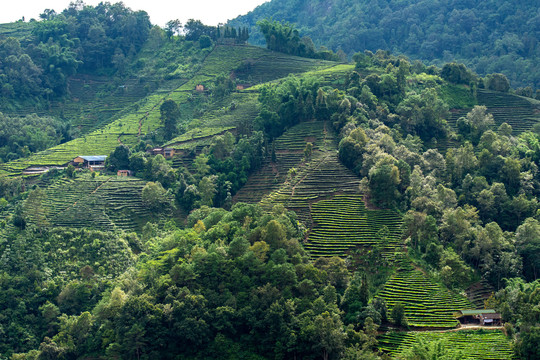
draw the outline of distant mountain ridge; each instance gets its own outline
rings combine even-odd
[[[303,35],[310,36],[317,45],[323,45],[335,51],[340,48],[350,55],[357,51],[385,49],[397,54],[402,53],[413,59],[438,64],[455,60],[463,62],[481,75],[502,72],[509,78],[514,86],[529,86],[540,88],[540,69],[538,65],[540,56],[540,1],[474,0],[339,0],[273,0],[261,5],[251,12],[228,22],[233,26],[250,26],[252,35],[250,41],[255,44],[264,45],[264,39],[256,29],[256,21],[266,18],[294,23]]]

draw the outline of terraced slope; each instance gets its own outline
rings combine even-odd
[[[85,136],[36,154],[26,159],[20,159],[0,165],[0,175],[20,175],[24,169],[30,166],[62,165],[80,155],[101,155],[110,154],[118,144],[136,145],[140,136],[154,131],[161,126],[159,108],[163,101],[171,99],[181,104],[187,102],[198,84],[210,84],[215,77],[223,73],[229,73],[240,66],[245,59],[271,57],[274,53],[264,49],[250,46],[217,46],[207,57],[196,75],[171,92],[156,92],[137,103],[133,110],[115,121]],[[300,62],[293,70],[305,71],[332,66],[336,63],[309,60]],[[287,61],[283,60],[282,66],[277,68],[290,72]],[[284,60],[287,57],[291,63],[298,63],[295,57],[282,56]],[[213,118],[221,121],[222,117],[217,114]],[[231,121],[239,118],[233,114],[230,117]],[[282,74],[276,74],[272,76],[279,76]],[[222,127],[224,122],[220,122]]]
[[[454,313],[461,309],[470,308],[472,305],[465,297],[451,292],[442,285],[434,282],[426,275],[420,271],[415,269],[410,266],[404,266],[385,284],[383,288],[376,296],[387,301],[389,312],[397,302],[402,303],[405,309],[405,315],[408,321],[409,326],[427,328],[452,328],[458,326],[459,322],[454,318]]]
[[[337,146],[334,135],[329,126],[324,122],[306,122],[292,128],[276,141],[275,147],[277,160],[276,164],[271,164],[274,173],[273,184],[269,187],[275,191],[263,196],[261,203],[263,207],[270,208],[278,203],[297,213],[300,219],[310,227],[311,221],[309,208],[312,203],[338,193],[359,193],[359,187],[360,179],[338,161],[337,154]],[[314,150],[310,159],[303,161],[303,151],[307,142],[313,142]],[[259,173],[254,179],[262,184],[272,180],[271,176],[264,177]],[[242,199],[239,195],[236,199]]]
[[[304,155],[303,151],[308,141],[313,144],[313,157],[318,158],[325,147],[324,140],[331,135],[326,134],[326,123],[322,121],[312,121],[298,124],[285,132],[284,134],[275,140],[273,146],[277,160],[273,162],[268,161],[263,167],[251,176],[246,184],[235,196],[235,202],[257,203],[266,195],[279,189],[279,188],[287,178],[289,169],[300,166]]]
[[[34,27],[32,23],[21,21],[16,21],[18,22],[6,23],[0,24],[0,38],[14,37],[18,39],[18,40],[22,40],[26,37],[30,35]]]
[[[326,65],[326,67],[335,65],[335,63],[326,61],[322,62],[313,59],[289,56],[282,53],[270,52],[261,56],[255,56],[251,58],[246,58],[241,66],[236,70],[234,74],[239,82],[245,82],[249,84],[253,84],[262,83],[285,77],[292,73],[300,73],[305,72],[310,69],[314,69],[322,64]]]
[[[496,128],[505,122],[512,126],[513,134],[516,135],[524,131],[530,130],[534,124],[540,121],[540,102],[536,100],[526,98],[511,94],[484,90],[478,90],[478,104],[483,105],[487,107],[487,112],[492,114],[494,118]],[[470,109],[466,109],[453,112],[448,122],[451,126],[455,127],[457,121],[460,117],[465,116]]]
[[[441,332],[405,332],[397,333],[393,332],[387,333],[379,338],[379,349],[388,353],[391,357],[396,358],[410,347],[419,342],[443,341],[446,344],[445,349],[450,355],[461,351],[465,359],[500,360],[506,360],[514,358],[510,343],[500,330],[461,330],[463,331]]]
[[[336,256],[342,257],[347,255],[347,252],[359,246],[369,246],[378,245],[383,246],[383,253],[393,254],[400,245],[400,233],[401,219],[395,212],[388,210],[366,210],[361,195],[338,195],[328,200],[322,200],[312,205],[311,214],[314,225],[308,237],[308,242],[305,247],[313,258]],[[378,233],[385,225],[388,230],[386,239],[382,239]]]
[[[90,227],[101,230],[112,230],[116,228],[128,231],[140,230],[147,221],[159,219],[159,217],[148,209],[142,201],[141,194],[146,182],[135,178],[125,178],[98,176],[93,179],[87,175],[71,180],[63,179],[44,190],[44,196],[41,202],[43,214],[50,225],[77,228]],[[35,219],[30,219],[31,223]]]
[[[470,302],[474,304],[475,308],[480,309],[485,307],[485,301],[491,296],[495,293],[495,290],[486,280],[482,279],[482,280],[472,285],[466,290],[467,296]]]

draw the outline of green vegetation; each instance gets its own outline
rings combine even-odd
[[[408,326],[424,328],[453,328],[457,326],[458,322],[454,316],[457,311],[471,306],[467,299],[459,295],[452,293],[442,285],[436,283],[420,271],[409,266],[401,267],[390,279],[376,296],[385,300],[390,311],[397,304],[401,304],[404,308],[404,313],[406,320]]]
[[[66,227],[78,229],[83,228],[88,228],[111,231],[117,228],[126,231],[140,231],[145,223],[151,218],[159,219],[160,214],[167,214],[167,218],[172,215],[170,206],[164,205],[156,209],[146,204],[142,195],[146,182],[131,178],[121,178],[106,176],[98,176],[92,177],[87,176],[78,176],[72,180],[60,180],[47,188],[40,191],[39,198],[31,205],[41,211],[32,213],[26,220],[27,224],[34,224],[41,227]]]
[[[438,69],[382,50],[355,54],[351,65],[321,59],[345,59],[345,53],[318,49],[293,26],[269,20],[260,23],[275,51],[244,45],[249,35],[246,27],[213,27],[191,19],[183,27],[177,19],[168,22],[165,29],[151,27],[144,12],[132,12],[121,4],[89,6],[76,2],[60,15],[46,9],[39,24],[0,26],[0,30],[17,37],[1,39],[0,52],[13,51],[4,64],[25,66],[36,82],[16,83],[18,74],[4,66],[0,80],[20,87],[1,102],[4,123],[0,133],[0,211],[0,358],[16,360],[99,358],[138,359],[383,359],[538,358],[539,325],[539,240],[540,146],[539,105],[530,89],[512,90],[504,74],[479,77],[463,64],[451,62]],[[503,329],[460,331],[456,311],[473,307],[495,309],[502,315]],[[57,70],[59,84],[47,83],[33,52],[59,50],[67,64]],[[106,155],[105,164],[67,164],[78,155]],[[129,39],[122,36],[138,19],[143,23]],[[95,36],[73,37],[86,24]],[[70,70],[70,52],[77,54],[77,67]],[[100,35],[108,45],[98,48]],[[351,40],[361,28],[350,29]],[[388,12],[398,5],[389,1]]]
[[[392,255],[399,250],[400,242],[400,230],[401,222],[398,215],[387,210],[366,210],[361,196],[355,195],[339,195],[329,200],[322,200],[312,205],[311,210],[311,215],[314,225],[310,233],[305,247],[312,257],[327,256],[339,256],[343,257],[357,247],[368,246],[377,247],[380,255]]]
[[[379,348],[390,353],[394,357],[401,359],[410,359],[415,358],[411,352],[416,347],[429,349],[433,344],[440,343],[442,352],[438,356],[448,356],[452,354],[458,355],[460,353],[462,359],[482,359],[505,360],[513,358],[510,344],[507,338],[498,330],[464,330],[453,332],[426,332],[388,333],[379,338]]]
[[[289,23],[299,29],[302,34],[311,37],[317,46],[323,45],[335,51],[342,50],[351,57],[355,52],[372,51],[383,49],[404,54],[411,58],[441,65],[445,62],[454,61],[462,62],[479,74],[504,73],[514,85],[540,87],[538,67],[538,43],[534,40],[540,37],[537,22],[537,5],[530,2],[521,2],[512,6],[503,0],[475,1],[436,1],[432,2],[387,0],[375,1],[324,1],[320,0],[311,2],[275,0],[261,5],[254,10],[229,22],[230,26],[249,26],[251,34],[250,43],[264,45],[265,37],[258,29],[257,23],[268,18]]]

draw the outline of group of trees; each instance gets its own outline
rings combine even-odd
[[[383,273],[380,247],[356,250],[357,263],[337,258],[311,260],[300,244],[306,235],[295,214],[280,206],[264,212],[258,205],[232,204],[232,197],[247,181],[248,176],[262,165],[274,140],[294,124],[315,119],[329,121],[339,137],[338,155],[341,161],[361,178],[361,188],[371,205],[394,209],[404,214],[403,234],[411,259],[449,287],[462,290],[481,276],[500,291],[489,300],[510,324],[506,333],[516,337],[516,355],[533,358],[539,335],[537,310],[540,268],[540,218],[537,197],[540,192],[540,133],[534,129],[516,136],[508,123],[497,126],[485,107],[477,106],[457,121],[455,128],[448,126],[449,101],[458,101],[443,90],[452,85],[474,103],[477,87],[509,92],[509,82],[504,75],[494,74],[482,79],[461,64],[451,63],[440,69],[378,51],[355,54],[356,69],[334,82],[335,88],[312,76],[292,76],[260,88],[260,112],[251,129],[215,136],[206,148],[187,151],[191,165],[175,167],[161,155],[152,156],[145,150],[155,144],[142,142],[131,148],[120,144],[107,159],[106,171],[131,169],[137,177],[148,181],[140,196],[152,212],[177,206],[190,213],[182,230],[173,221],[147,225],[137,234],[37,227],[24,220],[30,217],[40,220],[39,187],[25,194],[23,180],[0,178],[0,210],[19,200],[10,219],[16,227],[8,227],[0,244],[0,354],[19,359],[66,359],[101,356],[126,359],[175,358],[235,358],[376,359],[376,336],[379,325],[405,327],[404,307],[397,303],[388,315],[385,302],[372,296],[377,285],[370,273]],[[121,4],[90,7],[77,2],[60,14],[46,10],[33,35],[41,42],[66,53],[87,70],[115,65],[140,48],[148,19],[144,12],[133,13]],[[51,119],[29,116],[25,119],[4,117],[4,128],[0,127],[0,157],[6,161],[66,140],[67,128]],[[260,25],[270,48],[296,55],[335,59],[331,52],[317,52],[309,39],[301,39],[293,27],[264,19]],[[244,39],[248,32],[207,26],[192,19],[183,27],[186,41],[199,41],[200,48],[220,38]],[[18,42],[9,39],[0,43],[0,50],[13,49],[10,66],[19,61],[21,78],[43,81]],[[164,138],[171,139],[178,131],[182,113],[176,102],[167,99],[160,107]],[[230,75],[217,76],[211,89],[213,100],[221,100],[235,87]],[[180,22],[168,24],[170,38],[181,31]],[[140,21],[142,26],[130,39],[123,37]],[[303,152],[308,162],[314,150],[308,144]],[[5,69],[0,79],[14,76]],[[349,264],[359,264],[352,272]]]
[[[13,37],[9,37],[0,41],[0,79],[0,87],[3,97],[20,99],[27,98],[43,98],[48,100],[52,97],[65,95],[67,88],[67,79],[79,71],[95,71],[101,69],[124,67],[127,61],[135,56],[147,40],[151,25],[147,13],[143,11],[134,12],[121,3],[111,4],[105,1],[94,7],[85,4],[80,0],[70,4],[68,8],[58,14],[53,10],[45,10],[41,15],[41,21],[34,21],[29,24],[33,30],[28,40],[23,42]]]
[[[384,302],[379,300],[368,303],[370,295],[366,278],[357,273],[350,276],[344,260],[336,258],[311,261],[299,242],[303,234],[294,214],[279,206],[267,213],[255,205],[235,204],[230,211],[202,207],[188,216],[186,229],[178,229],[170,224],[158,231],[153,223],[146,226],[139,238],[136,234],[121,235],[84,230],[58,229],[38,232],[29,228],[7,247],[4,243],[0,263],[2,295],[0,324],[6,336],[0,337],[0,352],[15,359],[67,359],[102,354],[123,359],[175,358],[179,356],[194,358],[271,358],[378,359],[374,352],[378,326],[390,323]],[[138,267],[132,267],[135,256],[130,248],[138,248]],[[26,300],[26,293],[31,286],[36,296]],[[70,267],[63,266],[69,256]]]
[[[267,48],[276,51],[298,56],[321,59],[338,61],[344,58],[325,48],[321,48],[318,52],[313,42],[309,37],[304,37],[300,38],[299,31],[290,24],[272,20],[266,19],[257,22],[257,24],[266,41]]]
[[[0,113],[0,162],[6,162],[11,161],[21,157],[25,157],[34,152],[41,151],[66,141],[70,140],[69,125],[49,117],[40,117],[34,114],[23,117],[17,117],[7,116]]]
[[[356,55],[359,71],[371,66],[384,70],[382,74],[363,76],[355,72],[346,77],[344,91],[330,88],[316,88],[318,84],[311,79],[288,78],[280,84],[261,92],[262,109],[257,124],[271,138],[278,136],[283,130],[307,118],[331,119],[340,136],[339,155],[342,162],[363,178],[361,187],[375,205],[405,211],[403,233],[411,254],[447,286],[464,289],[480,276],[500,291],[493,306],[506,313],[505,320],[513,324],[517,332],[516,353],[525,358],[534,358],[534,344],[538,338],[538,318],[524,319],[535,302],[540,271],[540,232],[537,197],[540,191],[539,161],[540,135],[536,128],[516,136],[507,122],[497,126],[485,106],[477,106],[456,122],[456,129],[446,123],[449,108],[444,99],[443,80],[468,87],[469,94],[473,99],[479,86],[506,93],[510,88],[505,75],[497,74],[481,79],[464,66],[454,63],[445,65],[442,69],[411,66],[407,60],[379,53]],[[314,84],[311,92],[301,92],[303,81]],[[452,145],[439,153],[438,143],[446,144],[452,138]],[[506,281],[511,278],[528,280],[527,290],[523,290],[523,280]],[[433,81],[426,81],[427,75],[434,76]],[[524,299],[516,305],[516,298]]]
[[[121,169],[130,169],[136,176],[156,183],[175,196],[179,206],[188,212],[203,205],[229,208],[232,204],[232,197],[247,181],[249,175],[261,166],[267,151],[264,138],[262,132],[254,132],[249,136],[236,137],[227,131],[225,134],[214,137],[211,145],[198,154],[195,150],[189,155],[193,161],[194,171],[190,172],[183,166],[173,168],[170,163],[161,155],[153,156],[146,152],[146,144],[142,142],[136,147],[131,149],[121,144],[107,159],[107,169],[113,173]],[[160,191],[152,191],[149,195],[150,200],[152,194]],[[149,204],[156,203],[152,199]]]
[[[225,26],[217,26],[217,39],[232,39],[235,43],[240,44],[244,44],[248,41],[249,37],[249,31],[247,27],[241,27],[237,29],[233,27]]]
[[[503,278],[523,276],[530,281],[537,279],[538,242],[533,235],[537,218],[538,203],[536,197],[540,189],[538,149],[539,134],[527,131],[518,137],[512,135],[512,127],[505,123],[495,129],[493,117],[483,106],[476,106],[465,116],[458,120],[456,133],[447,123],[449,108],[441,94],[442,76],[457,84],[466,84],[472,88],[482,80],[462,65],[450,64],[441,69],[411,66],[406,59],[393,57],[383,53],[356,56],[359,67],[374,66],[384,69],[383,74],[362,76],[355,71],[345,79],[344,90],[320,87],[316,79],[290,77],[277,84],[261,89],[261,112],[255,123],[272,140],[286,129],[302,121],[315,118],[331,119],[340,136],[339,155],[342,162],[363,178],[362,186],[374,204],[406,212],[404,234],[411,242],[410,247],[420,255],[427,266],[432,266],[449,286],[466,287],[477,271],[498,289],[504,285]],[[438,143],[445,143],[450,138],[457,142],[443,153],[437,149]],[[426,83],[424,70],[434,74],[436,81]],[[521,234],[530,234],[521,240]]]

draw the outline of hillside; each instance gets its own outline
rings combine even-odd
[[[538,40],[540,36],[538,5],[534,2],[522,1],[510,3],[504,0],[430,1],[411,0],[405,1],[389,0],[371,1],[333,0],[301,1],[274,0],[261,5],[254,10],[229,22],[230,26],[249,26],[252,33],[250,43],[264,45],[264,39],[257,29],[256,22],[266,18],[289,22],[296,25],[302,35],[309,36],[317,46],[323,45],[335,51],[341,49],[350,55],[366,50],[375,51],[379,49],[389,50],[396,54],[404,54],[411,58],[439,65],[445,62],[456,61],[462,62],[482,76],[491,73],[504,73],[515,86],[530,86],[540,89],[538,62]]]
[[[123,62],[119,51],[125,44],[115,31],[106,34],[110,42],[102,65],[92,52],[81,57],[80,69],[65,78],[66,93],[53,95],[47,85],[34,89],[34,97],[24,96],[24,86],[1,101],[0,162],[0,359],[70,359],[326,359],[535,359],[540,338],[539,290],[540,244],[540,101],[514,94],[503,75],[481,79],[459,64],[429,67],[383,51],[355,56],[353,63],[324,60],[340,57],[328,51],[302,53],[296,32],[276,22],[273,35],[286,34],[273,44],[284,53],[247,45],[245,28],[212,27],[191,19],[182,32],[150,26],[148,36]],[[110,29],[128,30],[135,18],[146,19],[145,14],[107,3],[80,9],[73,4],[65,13],[40,22],[41,30],[64,29],[64,34],[51,40],[49,47],[18,23],[0,27],[21,39],[18,58],[27,60],[35,47],[52,50],[57,42],[72,40],[64,50],[95,51],[95,37],[83,37],[83,46],[73,40],[74,28],[64,27],[78,17]],[[461,323],[460,310],[488,308],[499,326],[478,323],[474,330]],[[0,49],[16,49],[17,41],[0,38]],[[410,1],[395,2],[390,5],[406,9]],[[327,1],[329,15],[336,7]]]

